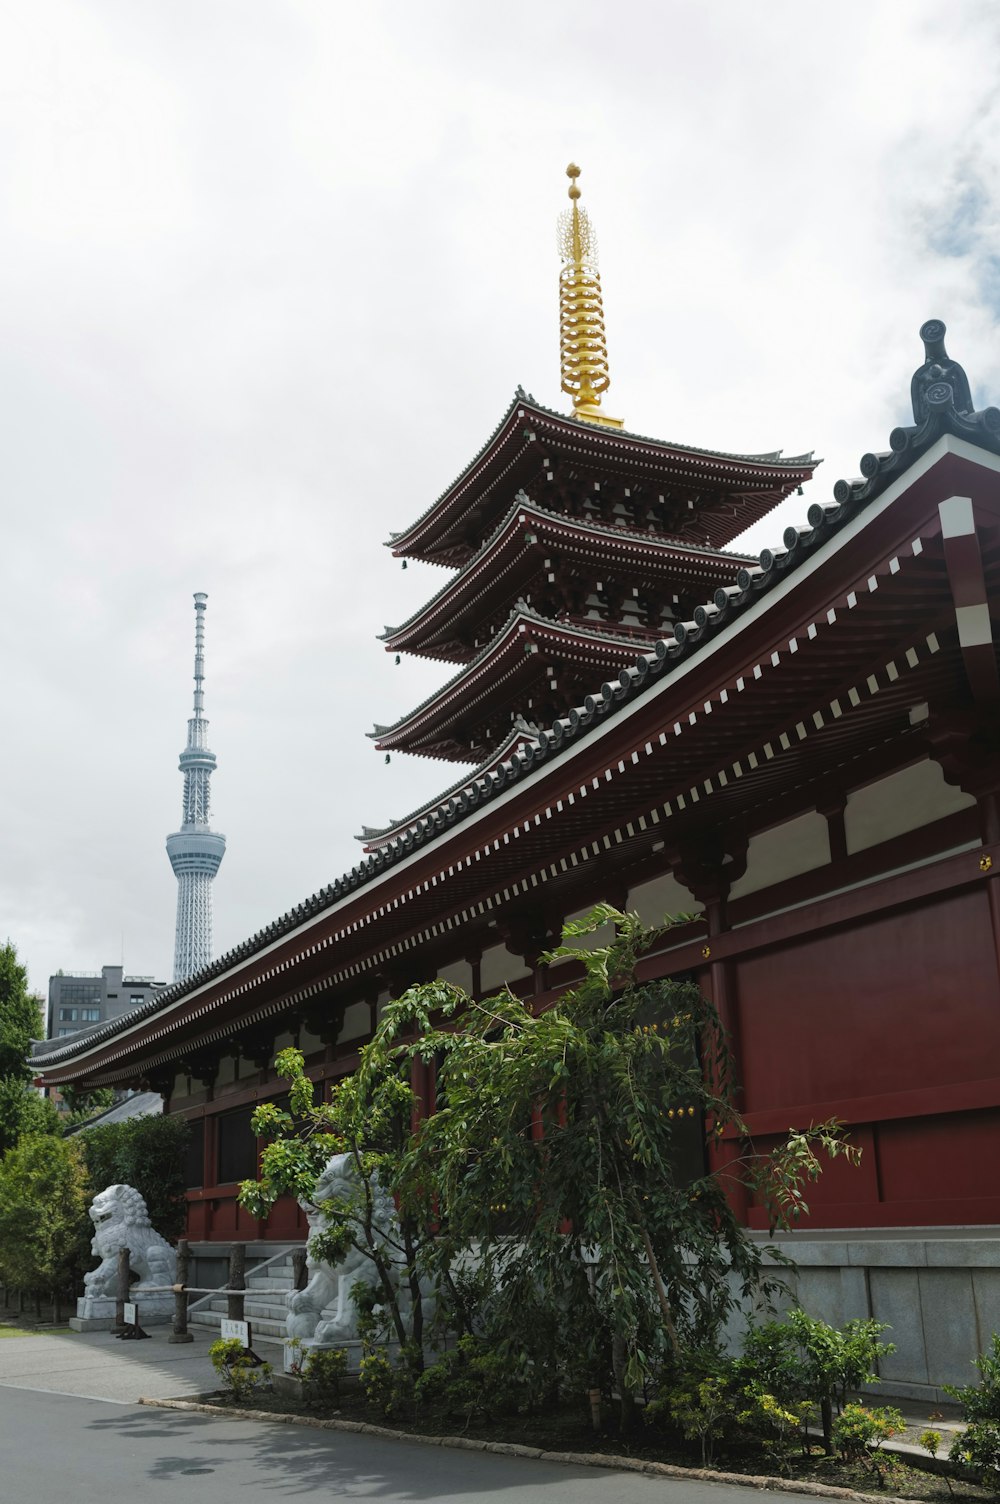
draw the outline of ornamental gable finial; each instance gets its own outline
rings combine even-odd
[[[942,320],[932,319],[923,324],[919,332],[925,351],[925,361],[914,374],[911,383],[911,399],[915,423],[921,424],[928,418],[931,407],[951,406],[959,415],[973,412],[973,403],[968,379],[962,366],[948,357],[944,342],[946,327]]]
[[[597,241],[587,211],[579,207],[580,190],[577,184],[581,169],[573,162],[565,169],[571,183],[567,193],[573,206],[559,218],[559,246],[563,264],[560,274],[560,325],[561,389],[573,398],[574,417],[621,429],[624,421],[609,416],[600,410],[601,394],[608,389],[610,381],[600,278],[597,268]]]

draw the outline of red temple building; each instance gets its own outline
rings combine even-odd
[[[467,764],[444,795],[400,822],[364,829],[365,855],[353,869],[220,959],[127,1016],[40,1048],[35,1064],[45,1084],[155,1088],[193,1126],[188,1231],[199,1244],[301,1239],[305,1222],[290,1204],[259,1225],[235,1204],[238,1181],[256,1170],[251,1110],[282,1091],[271,1064],[278,1048],[297,1041],[320,1088],[352,1070],[386,1000],[413,982],[440,975],[482,995],[505,983],[543,1007],[575,973],[539,962],[567,919],[603,898],[656,922],[666,913],[697,913],[643,962],[649,976],[690,975],[715,1001],[731,1034],[747,1126],[761,1147],[793,1127],[837,1116],[864,1151],[859,1170],[837,1162],[810,1189],[809,1225],[793,1235],[804,1297],[834,1321],[871,1313],[893,1323],[897,1351],[884,1373],[895,1393],[936,1397],[941,1381],[966,1382],[970,1358],[1000,1325],[1000,691],[995,624],[1000,610],[1000,410],[975,410],[964,370],[947,355],[940,321],[923,325],[924,358],[911,381],[912,418],[875,451],[755,560],[724,552],[736,536],[811,477],[813,459],[715,453],[635,436],[599,411],[607,374],[596,272],[573,234],[563,278],[564,383],[574,396],[574,416],[556,415],[519,391],[490,439],[441,498],[390,544],[395,555],[446,565],[450,578],[412,619],[385,632],[386,649],[438,658],[457,670],[436,694],[392,726],[376,728],[376,745]]]

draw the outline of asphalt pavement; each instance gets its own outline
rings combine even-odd
[[[348,1432],[316,1430],[276,1421],[255,1421],[139,1406],[138,1398],[189,1398],[216,1387],[205,1339],[189,1345],[170,1345],[162,1328],[147,1341],[121,1342],[104,1333],[30,1335],[0,1339],[0,1499],[32,1504],[110,1504],[140,1500],[145,1504],[247,1504],[298,1500],[319,1490],[323,1500],[378,1500],[382,1504],[473,1504],[501,1494],[498,1504],[716,1504],[759,1504],[760,1493],[752,1488],[645,1476],[641,1474],[446,1448]]]
[[[640,1475],[425,1446],[349,1433],[317,1431],[276,1423],[257,1423],[84,1399],[79,1396],[8,1388],[0,1396],[1,1497],[33,1504],[109,1504],[109,1500],[142,1500],[142,1504],[250,1504],[254,1501],[294,1501],[310,1495],[325,1500],[378,1500],[382,1504],[418,1504],[424,1500],[447,1504],[480,1504],[494,1496],[504,1504],[669,1504],[759,1504],[759,1492],[750,1489],[652,1479]]]
[[[0,1385],[98,1399],[135,1403],[141,1396],[161,1398],[190,1398],[218,1388],[218,1380],[207,1354],[211,1338],[199,1337],[190,1344],[169,1344],[169,1327],[153,1328],[148,1340],[121,1341],[106,1332],[52,1334],[42,1333],[0,1339]]]

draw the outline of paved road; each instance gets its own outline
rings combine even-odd
[[[311,1494],[323,1500],[378,1500],[382,1504],[440,1501],[445,1504],[482,1504],[496,1494],[507,1504],[667,1504],[760,1504],[755,1490],[653,1480],[635,1475],[367,1438],[349,1433],[319,1432],[291,1426],[231,1420],[9,1388],[0,1397],[0,1447],[3,1497],[45,1504],[71,1499],[74,1504],[104,1504],[141,1499],[143,1504],[204,1504],[249,1504],[253,1501],[293,1501]]]
[[[199,1336],[192,1344],[170,1345],[166,1328],[153,1328],[150,1340],[125,1343],[114,1339],[110,1333],[67,1333],[63,1335],[42,1334],[0,1339],[0,1385],[132,1402],[143,1396],[164,1398],[191,1397],[216,1388],[218,1381],[207,1355],[208,1339]],[[0,1387],[0,1416],[7,1400]]]
[[[753,1489],[649,1478],[640,1475],[434,1447],[276,1423],[259,1423],[137,1406],[138,1395],[177,1396],[209,1387],[210,1370],[204,1346],[169,1347],[164,1332],[146,1343],[122,1344],[103,1334],[14,1338],[0,1340],[0,1499],[36,1504],[135,1504],[256,1504],[288,1504],[316,1493],[323,1500],[377,1500],[381,1504],[483,1504],[497,1494],[497,1504],[712,1504],[759,1504],[760,1494]]]

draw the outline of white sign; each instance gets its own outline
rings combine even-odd
[[[248,1350],[251,1346],[250,1322],[244,1321],[221,1319],[220,1335],[223,1340],[238,1340]]]
[[[123,1306],[124,1313],[123,1318],[125,1325],[134,1326],[138,1325],[138,1320],[137,1305],[134,1303],[125,1302]]]

